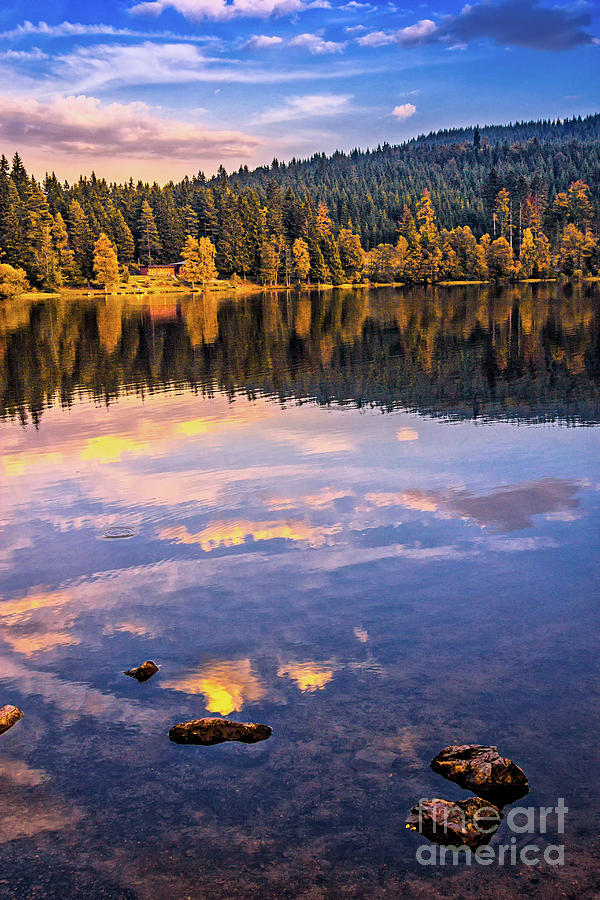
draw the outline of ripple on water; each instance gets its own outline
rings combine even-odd
[[[134,528],[118,526],[107,529],[102,536],[105,539],[125,539],[133,537],[135,534]]]

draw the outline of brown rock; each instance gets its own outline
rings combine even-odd
[[[234,741],[245,743],[254,743],[268,739],[272,733],[272,728],[266,724],[246,723],[239,723],[220,718],[203,718],[178,724],[172,727],[169,732],[169,739],[175,743],[186,744],[213,745],[225,742]]]
[[[472,797],[461,801],[455,802],[437,798],[431,799],[423,799],[413,807],[407,820],[407,828],[416,831],[434,842],[444,846],[450,845],[469,848],[473,850],[489,842],[492,836],[497,830],[502,819],[502,815],[496,807],[479,797]]]
[[[139,682],[144,682],[151,678],[155,674],[159,671],[158,666],[152,661],[147,660],[138,667],[125,671],[124,674],[134,678]]]
[[[510,760],[499,755],[497,747],[478,745],[456,745],[445,748],[433,759],[430,765],[434,772],[457,784],[498,805],[503,806],[525,795],[529,791],[528,780],[523,770]]]
[[[10,705],[6,705],[0,708],[0,735],[7,731],[17,723],[23,716],[23,712],[18,707]]]

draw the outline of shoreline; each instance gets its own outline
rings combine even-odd
[[[67,299],[114,297],[143,297],[161,296],[167,294],[180,295],[224,294],[253,294],[275,292],[289,292],[330,291],[343,289],[364,290],[385,288],[412,287],[427,288],[469,286],[502,284],[509,285],[547,283],[564,283],[595,282],[600,281],[600,276],[590,275],[576,281],[572,279],[547,278],[523,279],[506,282],[495,282],[487,280],[446,280],[430,284],[410,284],[403,282],[376,282],[346,283],[335,285],[329,283],[294,285],[261,285],[251,282],[233,282],[223,281],[210,284],[203,289],[193,291],[184,285],[164,284],[149,285],[142,287],[106,292],[99,288],[79,288],[67,287],[57,291],[31,290],[23,293],[16,299],[39,300],[63,297]],[[8,302],[9,298],[5,298],[3,302]]]

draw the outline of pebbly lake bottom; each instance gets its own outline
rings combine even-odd
[[[216,385],[200,389],[169,380],[170,350],[179,348],[181,320],[142,322],[147,349],[136,357],[153,379],[144,387],[123,378],[131,342],[124,310],[116,342],[87,324],[84,331],[46,305],[8,334],[8,360],[51,339],[61,388],[36,409],[36,426],[13,415],[3,420],[0,701],[22,707],[24,719],[1,737],[0,896],[22,898],[494,897],[594,897],[600,890],[597,747],[600,671],[597,646],[599,490],[598,428],[545,420],[537,391],[537,415],[522,419],[435,417],[422,412],[316,403],[296,386],[312,380],[353,396],[341,354],[357,353],[357,338],[342,315],[332,334],[311,337],[321,356],[298,360],[298,327],[290,346],[296,396],[283,396],[285,318],[251,380],[229,353]],[[461,799],[469,794],[429,770],[429,760],[451,743],[492,743],[526,770],[531,788],[520,807],[568,807],[563,835],[553,814],[514,843],[539,847],[541,864],[421,865],[416,854],[427,841],[404,828],[409,809],[422,797]],[[209,715],[270,724],[273,736],[256,745],[177,746],[167,736],[174,723]],[[201,351],[212,361],[232,318],[239,335],[246,309],[224,305]],[[361,323],[361,373],[376,365],[374,326],[386,316],[372,316]],[[562,354],[589,358],[594,342],[570,330]],[[121,673],[149,658],[161,669],[143,685]],[[578,362],[571,360],[557,400],[571,403]],[[10,364],[7,395],[33,403]],[[544,864],[543,849],[564,843],[564,866]],[[489,847],[510,844],[513,835],[505,818]],[[528,399],[522,376],[508,384],[520,408]],[[377,372],[377,385],[394,383],[393,357]],[[278,385],[279,395],[254,389],[258,376]],[[84,319],[105,313],[90,305],[77,313]],[[35,363],[40,386],[53,370]],[[391,296],[383,307],[400,309],[404,299]],[[253,384],[244,395],[223,385]],[[312,320],[324,321],[313,298]],[[465,323],[450,328],[455,344]],[[532,352],[521,334],[519,353]],[[431,403],[431,378],[422,389]]]

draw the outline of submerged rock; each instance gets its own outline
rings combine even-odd
[[[251,744],[268,739],[272,733],[272,728],[266,724],[248,723],[239,723],[220,718],[203,718],[178,724],[172,727],[169,732],[169,739],[175,743],[184,744],[213,745],[225,742],[234,741]]]
[[[10,705],[6,705],[0,708],[0,735],[6,732],[18,722],[23,716],[23,712],[18,707]]]
[[[503,806],[525,795],[529,791],[528,779],[522,769],[509,759],[499,755],[497,747],[480,745],[454,745],[444,749],[434,758],[430,764],[433,771],[464,788],[472,791],[478,795],[498,805]]]
[[[134,678],[139,682],[144,682],[146,681],[159,671],[159,667],[152,661],[148,660],[143,663],[138,667],[125,671],[124,674]]]
[[[473,850],[488,843],[498,828],[503,817],[498,809],[487,801],[479,797],[474,797],[455,802],[437,798],[420,800],[411,810],[406,827],[421,834],[434,842],[443,846],[452,845],[462,847],[466,846]]]

